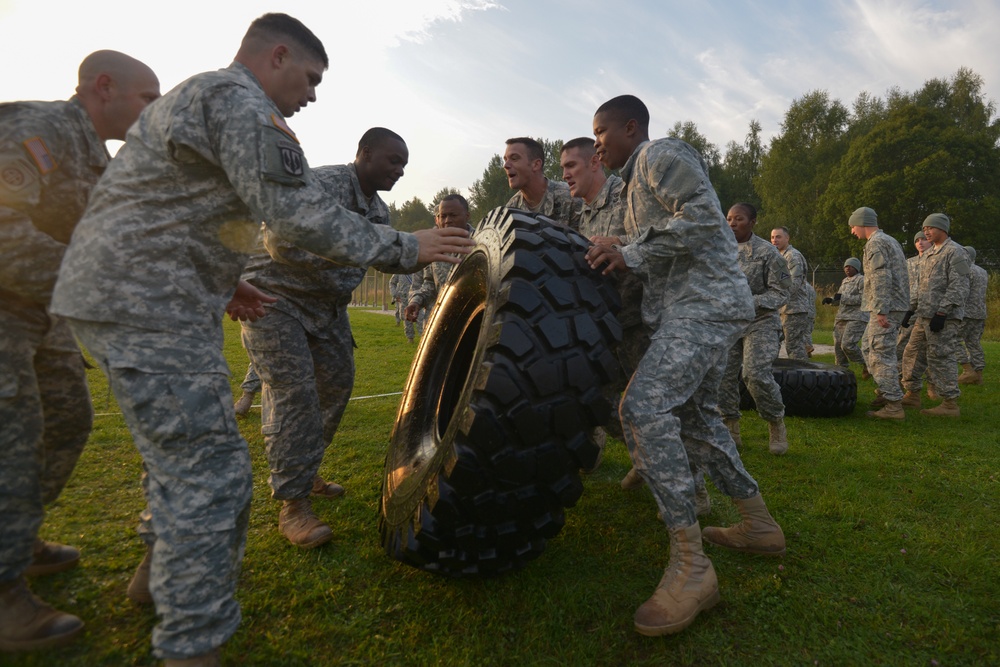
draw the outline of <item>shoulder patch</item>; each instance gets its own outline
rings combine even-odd
[[[25,147],[36,163],[41,174],[45,175],[55,170],[58,166],[41,137],[36,136],[23,142]]]
[[[277,115],[272,113],[271,115],[271,119],[275,127],[276,127],[283,132],[298,144],[300,143],[295,134],[288,125],[285,120]]]

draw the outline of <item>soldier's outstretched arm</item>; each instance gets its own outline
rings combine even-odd
[[[433,262],[442,261],[454,264],[460,263],[463,255],[468,254],[475,245],[475,241],[469,238],[469,234],[467,230],[456,228],[436,228],[420,230],[413,232],[419,243],[418,258],[418,265],[426,265]]]

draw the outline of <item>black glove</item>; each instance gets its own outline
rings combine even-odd
[[[833,298],[833,299],[835,303],[839,303],[842,297],[841,293],[836,293]]]
[[[910,326],[910,320],[914,314],[914,311],[908,310],[905,314],[903,319],[900,326],[906,328]]]
[[[929,327],[932,332],[939,332],[943,330],[945,324],[946,316],[941,313],[937,313],[931,318],[930,322]]]
[[[822,304],[825,305],[832,305],[834,301],[834,299],[830,297],[827,297],[822,300]]]

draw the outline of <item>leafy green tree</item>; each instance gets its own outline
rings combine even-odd
[[[513,193],[508,184],[506,173],[503,168],[503,158],[498,154],[494,154],[485,169],[481,178],[475,181],[469,189],[470,194],[469,198],[473,221],[478,221],[494,208],[502,206],[509,200]]]
[[[545,158],[543,171],[545,175],[549,180],[562,181],[562,168],[560,163],[562,147],[564,143],[562,140],[551,141],[543,138],[538,138],[539,143],[543,146]]]
[[[412,232],[422,229],[426,229],[434,226],[434,217],[420,198],[416,197],[397,207],[393,203],[389,206],[391,226],[400,231]]]
[[[819,200],[827,188],[832,171],[847,150],[846,134],[850,114],[841,102],[831,99],[826,91],[813,91],[794,101],[785,116],[780,134],[772,140],[769,150],[762,158],[760,176],[754,184],[762,202],[761,235],[778,226],[789,227],[792,243],[812,262],[822,253],[829,240],[828,235],[820,231],[814,223]]]
[[[449,187],[444,187],[437,192],[427,207],[432,216],[436,215],[437,211],[437,206],[444,197],[453,194],[462,194],[458,189]]]
[[[692,121],[677,121],[674,125],[672,129],[668,131],[667,136],[681,139],[699,151],[711,170],[720,166],[721,160],[719,149],[713,144],[702,134],[699,131],[696,124]]]
[[[756,120],[752,120],[742,146],[731,140],[727,145],[725,155],[718,170],[718,174],[712,182],[715,187],[724,211],[737,202],[748,202],[759,209],[762,204],[753,183],[759,177],[764,150],[761,140],[761,124]]]

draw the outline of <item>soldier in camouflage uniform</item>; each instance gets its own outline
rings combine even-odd
[[[626,216],[624,222],[629,242],[623,246],[594,245],[586,254],[591,266],[604,272],[633,271],[643,282],[642,317],[655,334],[626,390],[620,410],[627,443],[635,467],[653,493],[670,534],[670,560],[657,590],[635,613],[635,628],[644,635],[662,635],[681,631],[719,600],[718,585],[712,564],[702,550],[702,540],[748,552],[777,555],[785,553],[784,535],[763,504],[756,482],[745,469],[731,437],[718,412],[717,395],[728,352],[754,317],[753,299],[745,277],[738,267],[736,242],[725,221],[703,159],[691,146],[673,137],[648,141],[649,114],[642,102],[629,94],[609,101],[600,107],[594,117],[595,148],[605,167],[621,170]],[[715,486],[736,501],[744,520],[728,529],[706,528],[703,534],[696,519],[694,469],[709,471]]]
[[[738,263],[749,285],[753,297],[755,318],[729,351],[725,372],[719,389],[719,407],[725,423],[737,445],[741,445],[739,382],[741,372],[748,391],[755,401],[758,413],[769,425],[769,452],[780,456],[788,451],[787,434],[783,420],[784,406],[780,388],[774,378],[773,365],[779,354],[781,329],[779,311],[788,298],[792,282],[786,261],[774,246],[751,232],[757,220],[755,207],[747,203],[738,203],[730,208],[726,218],[738,244]]]
[[[906,314],[906,319],[914,318],[912,333],[903,356],[903,385],[907,392],[902,401],[905,406],[920,407],[921,380],[925,371],[942,402],[934,408],[921,410],[923,414],[938,416],[960,416],[957,400],[959,394],[956,353],[959,342],[959,332],[969,291],[970,262],[966,250],[950,238],[950,220],[945,214],[935,213],[926,217],[923,224],[924,236],[934,245],[925,252],[921,262],[918,294],[910,294],[910,309]]]
[[[404,325],[404,334],[409,343],[413,343],[415,336],[415,326],[419,327],[422,323],[422,318],[418,317],[417,321],[413,322],[406,319],[405,314],[405,310],[408,300],[409,292],[414,280],[413,275],[397,273],[392,275],[389,282],[390,289],[396,304],[396,310],[397,324],[401,321]]]
[[[261,381],[251,360],[249,364],[243,380],[240,386],[242,392],[241,396],[234,404],[234,411],[237,416],[243,416],[249,413],[249,411],[257,394],[261,392]]]
[[[540,143],[528,137],[518,137],[507,140],[503,164],[511,188],[517,191],[505,205],[509,208],[515,208],[543,215],[573,228],[578,228],[583,201],[572,196],[566,183],[549,180],[544,174],[544,149]]]
[[[868,313],[861,310],[862,297],[864,286],[864,276],[861,272],[862,264],[857,258],[852,257],[844,262],[843,269],[846,276],[834,297],[823,298],[823,304],[838,306],[834,327],[834,351],[837,365],[848,369],[850,361],[862,364],[864,376],[868,375],[864,357],[861,352],[860,346],[869,318]]]
[[[419,313],[423,310],[430,311],[454,268],[454,264],[443,262],[437,262],[424,268],[422,272],[415,274],[407,298],[407,305],[404,312],[405,319],[411,323],[416,321]],[[467,230],[471,236],[474,230],[469,223],[469,205],[465,198],[458,194],[449,194],[442,198],[438,205],[435,217],[435,223],[438,228],[457,228]]]
[[[921,257],[932,245],[926,238],[921,230],[914,235],[914,245],[917,250],[918,254],[907,259],[908,284],[911,297],[919,292],[919,273]],[[897,340],[896,353],[901,369],[903,354],[912,332],[909,320],[905,326],[901,326]]]
[[[862,350],[868,369],[878,386],[877,397],[872,406],[881,409],[867,412],[867,416],[888,419],[902,420],[906,418],[901,402],[903,396],[895,347],[899,327],[910,299],[905,258],[899,242],[879,229],[876,211],[868,207],[861,207],[853,212],[848,221],[853,235],[866,241],[862,261],[863,272],[865,276],[861,310],[870,314],[862,344]]]
[[[55,501],[69,479],[92,427],[92,411],[82,355],[65,321],[49,312],[51,295],[64,251],[87,203],[90,192],[110,161],[105,140],[121,140],[142,109],[159,95],[159,82],[147,65],[115,51],[97,51],[81,62],[77,94],[68,101],[7,103],[0,105],[0,421],[0,450],[5,458],[0,466],[0,628],[0,651],[43,648],[71,640],[84,626],[78,617],[57,611],[32,595],[23,578],[71,569],[79,562],[79,551],[72,547],[44,541],[38,537],[45,505]]]
[[[52,312],[70,318],[71,327],[105,371],[144,463],[147,507],[142,535],[150,547],[129,588],[136,592],[146,584],[160,620],[153,631],[153,653],[170,665],[212,665],[218,662],[217,648],[237,630],[241,614],[234,595],[247,532],[252,483],[249,451],[236,423],[223,346],[222,318],[251,319],[263,316],[271,298],[239,278],[264,219],[270,231],[285,241],[336,262],[354,265],[393,264],[411,269],[466,251],[472,243],[458,230],[425,230],[416,234],[401,233],[344,209],[310,169],[298,140],[284,119],[316,99],[315,92],[329,61],[321,42],[300,22],[284,14],[266,14],[252,23],[230,67],[197,75],[175,87],[142,115],[94,191],[64,259],[53,296]]]
[[[960,344],[958,348],[958,356],[964,372],[958,377],[958,384],[982,384],[985,365],[985,357],[981,343],[987,315],[986,304],[986,295],[988,284],[988,275],[985,269],[975,264],[976,250],[971,246],[964,246],[968,254],[971,268],[969,276],[970,283],[969,296],[964,309],[964,317],[959,332]]]
[[[791,276],[791,286],[787,304],[781,308],[780,317],[784,335],[784,341],[787,357],[791,359],[807,360],[810,356],[812,321],[815,315],[815,292],[810,290],[808,266],[802,254],[789,243],[790,236],[787,227],[778,227],[771,231],[770,241],[779,251],[786,262]]]
[[[605,245],[622,245],[628,240],[624,225],[624,209],[621,203],[622,180],[616,175],[607,176],[594,148],[594,140],[587,137],[581,137],[565,142],[561,150],[560,165],[563,169],[563,177],[570,189],[570,194],[584,202],[578,231],[592,242]],[[618,276],[617,286],[622,305],[617,317],[622,327],[622,340],[615,351],[622,371],[619,382],[607,388],[609,400],[617,406],[627,380],[634,373],[639,361],[649,345],[651,331],[641,320],[642,281],[632,273],[626,273]],[[642,479],[633,467],[621,482],[626,491],[642,486]],[[619,439],[624,439],[617,411],[615,417],[608,421],[607,431]],[[602,451],[606,442],[606,429],[598,427],[593,433],[593,439]],[[710,501],[703,484],[699,487],[701,508]]]
[[[338,265],[284,241],[264,224],[262,251],[252,255],[241,278],[277,300],[267,318],[243,323],[243,342],[263,383],[261,425],[270,472],[272,497],[282,502],[278,529],[294,545],[308,549],[327,543],[334,536],[331,528],[314,514],[309,496],[333,498],[344,494],[343,486],[325,480],[318,474],[325,450],[333,439],[353,389],[354,375],[353,341],[347,309],[353,290],[361,283],[368,267]],[[367,131],[360,140],[354,163],[321,167],[313,171],[333,201],[368,220],[373,225],[389,225],[389,210],[377,192],[390,190],[404,173],[409,151],[400,135],[378,126]],[[395,271],[399,266],[393,262],[376,265],[383,272]]]

